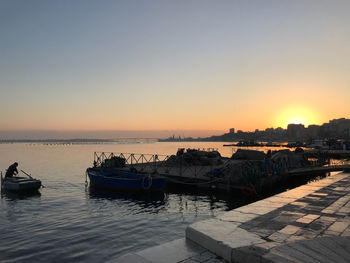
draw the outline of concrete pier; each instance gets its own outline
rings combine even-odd
[[[217,218],[195,223],[189,226],[186,231],[186,237],[229,262],[349,262],[350,258],[349,250],[350,244],[350,173],[339,173],[331,176],[254,203],[236,209],[222,215]]]
[[[183,263],[204,262],[208,263],[221,262],[260,262],[264,263],[271,262],[350,262],[350,173],[339,173],[259,201],[230,211],[215,218],[197,222],[189,226],[186,231],[186,239],[175,240],[166,244],[123,256],[116,262],[164,262]]]

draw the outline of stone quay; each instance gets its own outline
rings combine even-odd
[[[350,262],[350,173],[338,173],[262,200],[238,208],[225,213],[214,218],[194,223],[186,228],[186,238],[177,240],[138,252],[128,254],[118,258],[116,262],[149,262],[189,263],[242,262],[257,262],[261,263],[282,262]]]

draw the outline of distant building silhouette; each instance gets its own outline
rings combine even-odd
[[[305,128],[303,124],[289,124],[287,127],[287,138],[290,140],[304,140],[305,138]]]

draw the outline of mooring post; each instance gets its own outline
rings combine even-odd
[[[180,166],[180,176],[182,176],[183,160],[183,155],[181,155]]]

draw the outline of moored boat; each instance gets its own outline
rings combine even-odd
[[[165,178],[160,176],[134,172],[117,169],[108,169],[97,167],[92,168],[87,168],[86,172],[90,180],[90,185],[94,186],[112,189],[123,190],[160,190],[165,186],[166,180]]]
[[[37,179],[32,178],[20,177],[2,178],[2,175],[1,178],[1,185],[2,189],[9,191],[18,192],[33,192],[38,191],[38,190],[41,186],[41,181]]]

